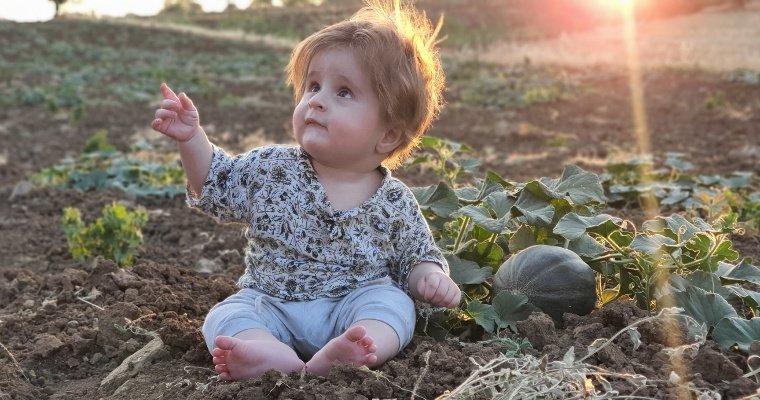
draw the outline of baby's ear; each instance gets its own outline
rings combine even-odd
[[[403,129],[399,127],[393,128],[386,131],[384,135],[378,143],[376,147],[378,153],[383,154],[389,154],[395,150],[399,146],[403,143],[404,139]]]

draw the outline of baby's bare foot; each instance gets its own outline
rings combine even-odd
[[[265,340],[244,340],[227,336],[220,336],[215,339],[215,347],[212,352],[215,369],[221,380],[237,380],[258,377],[270,369],[275,369],[285,373],[303,370],[304,364],[287,345],[280,342]]]
[[[366,335],[366,328],[362,326],[352,326],[341,335],[333,339],[317,352],[306,365],[306,371],[314,375],[327,376],[332,366],[336,364],[348,364],[360,366],[365,365],[371,365],[377,362],[376,347],[372,338]]]

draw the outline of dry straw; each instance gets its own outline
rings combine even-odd
[[[639,343],[639,335],[636,326],[659,318],[675,317],[679,315],[676,309],[664,309],[657,315],[639,320],[619,331],[609,339],[599,339],[590,346],[588,354],[577,361],[572,347],[568,350],[563,359],[549,362],[546,356],[539,358],[529,355],[518,357],[510,357],[503,355],[482,365],[471,358],[470,360],[478,367],[466,381],[452,391],[441,396],[436,400],[496,399],[649,399],[649,397],[636,396],[636,392],[648,387],[663,385],[687,390],[694,399],[721,399],[720,395],[716,392],[706,389],[697,388],[687,383],[681,382],[681,378],[673,372],[668,381],[654,380],[639,374],[625,374],[607,370],[584,362],[587,358],[600,351],[625,332],[629,333],[635,348]],[[637,389],[631,395],[622,395],[614,389],[609,379],[624,380]]]

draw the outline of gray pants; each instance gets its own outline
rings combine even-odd
[[[362,320],[379,320],[391,326],[395,331],[399,340],[399,352],[410,342],[414,331],[416,317],[413,301],[407,294],[392,284],[389,278],[372,282],[340,298],[325,298],[309,301],[286,301],[249,288],[243,289],[213,307],[206,317],[202,330],[209,352],[214,348],[214,339],[218,336],[231,336],[248,329],[262,329],[269,332],[276,338],[289,346],[307,360],[329,341],[342,333],[355,322]]]

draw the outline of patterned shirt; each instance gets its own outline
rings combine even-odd
[[[427,224],[411,191],[399,180],[391,177],[390,171],[381,167],[384,177],[381,186],[373,196],[357,207],[349,210],[335,210],[331,205],[305,151],[297,146],[269,145],[232,157],[214,145],[212,162],[200,196],[196,199],[188,185],[187,202],[189,206],[199,208],[221,222],[242,222],[247,224],[246,235],[248,242],[245,253],[246,269],[238,283],[241,288],[254,288],[276,297],[290,301],[299,301],[330,297],[341,297],[371,281],[387,277],[408,294],[408,278],[412,267],[423,261],[436,262],[448,274],[448,264],[433,240]]]

